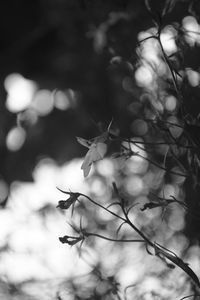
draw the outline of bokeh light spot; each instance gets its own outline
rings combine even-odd
[[[112,160],[107,158],[104,158],[104,159],[97,162],[96,165],[98,171],[100,175],[107,177],[110,177],[114,176],[115,169],[114,164]]]
[[[93,179],[90,185],[91,194],[92,193],[93,193],[97,196],[99,197],[103,197],[107,191],[106,187],[102,180],[100,178],[96,178],[94,179]]]
[[[70,101],[68,96],[67,98],[67,94],[62,91],[58,90],[60,91],[55,91],[54,94],[54,105],[57,109],[62,110],[67,110],[70,106]]]
[[[171,215],[170,213],[168,224],[170,228],[174,231],[181,231],[184,227],[185,226],[184,211],[179,209],[173,209],[175,210],[171,211]]]
[[[170,111],[171,112],[175,110],[176,108],[177,101],[175,97],[171,95],[169,97],[168,95],[165,99],[165,106],[166,110]]]
[[[158,66],[160,62],[160,60],[157,54],[160,48],[157,40],[153,38],[149,38],[141,43],[140,51],[140,55],[141,55],[143,61],[150,62],[151,62],[155,65]],[[140,32],[138,35],[138,40],[140,41],[144,39],[153,35],[155,35],[157,30],[155,28],[151,28],[148,32]]]
[[[196,71],[191,69],[187,69],[186,72],[187,78],[189,82],[189,84],[193,87],[195,87],[199,85],[200,81],[200,74]]]
[[[8,187],[7,183],[3,180],[1,178],[0,183],[0,204],[1,202],[1,201],[5,200],[8,195]]]
[[[136,83],[137,81],[138,86],[144,87],[149,86],[152,84],[153,78],[153,74],[149,67],[148,67],[144,65],[141,66],[136,70],[135,75]]]
[[[160,196],[162,197],[164,195],[165,198],[171,198],[169,197],[174,196],[175,198],[176,194],[176,190],[174,186],[170,184],[165,184],[164,189],[163,187],[163,191],[162,191]]]
[[[183,28],[186,30],[185,37],[186,42],[191,46],[194,46],[196,42],[197,43],[199,44],[200,42],[200,26],[197,21],[193,16],[186,16],[182,21]]]
[[[183,128],[176,117],[175,116],[171,116],[166,120],[170,123],[169,128],[169,129],[171,133],[174,138],[178,138],[182,133],[183,132]]]
[[[133,81],[131,77],[127,76],[123,79],[122,83],[123,89],[128,92],[132,93],[134,90]]]
[[[146,122],[144,120],[140,119],[136,119],[131,125],[131,129],[134,134],[138,136],[142,136],[146,134],[148,130],[148,126]]]
[[[130,177],[126,179],[125,186],[126,189],[129,194],[133,196],[137,196],[138,195],[142,192],[143,188],[144,188],[142,179],[138,176],[134,175],[135,176],[130,176]]]
[[[168,55],[177,51],[177,47],[175,41],[175,37],[176,33],[174,28],[171,26],[166,26],[163,30],[160,37],[162,45],[164,49],[167,53]]]
[[[14,112],[14,113],[19,112],[27,108],[30,104],[32,100],[34,94],[36,90],[36,84],[32,81],[25,78],[21,75],[17,73],[14,73],[7,76],[4,82],[4,85],[7,92],[8,93],[6,101],[6,106],[9,111]]]
[[[47,90],[43,89],[45,90],[38,90],[35,95],[34,99],[32,103],[32,107],[35,109],[39,116],[45,116],[47,115],[53,110],[54,106],[54,99],[52,95],[51,91]]]
[[[11,151],[18,151],[23,145],[25,141],[26,137],[26,133],[24,129],[20,127],[13,127],[9,132],[6,138],[6,144],[7,148]]]
[[[24,111],[17,114],[17,125],[20,126],[24,127],[31,126],[37,123],[38,119],[38,116],[35,110],[30,108],[28,108],[28,109]]]

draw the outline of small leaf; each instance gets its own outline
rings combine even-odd
[[[170,13],[173,9],[177,1],[175,0],[166,0],[165,3],[165,5],[162,12],[162,16],[164,16],[168,13]]]
[[[151,12],[151,7],[149,1],[150,0],[145,0],[145,5],[148,11]]]

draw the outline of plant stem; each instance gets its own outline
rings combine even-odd
[[[124,239],[115,239],[109,238],[105,236],[95,233],[93,233],[85,232],[84,234],[86,237],[91,236],[95,236],[109,241],[118,242],[145,242],[145,240],[131,239],[130,240]]]
[[[146,243],[153,247],[154,247],[154,243],[151,242],[148,237],[139,230],[130,220],[126,214],[125,217],[127,218],[124,218],[120,216],[112,211],[108,209],[102,205],[98,203],[85,194],[79,193],[79,195],[84,197],[88,199],[91,202],[97,206],[98,206],[109,213],[118,218],[126,223],[131,227],[143,238]]]

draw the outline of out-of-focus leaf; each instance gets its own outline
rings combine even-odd
[[[151,12],[151,7],[149,1],[150,0],[145,0],[145,5],[149,12]]]
[[[185,133],[187,134],[188,138],[195,146],[199,147],[200,145],[200,127],[199,125],[195,125],[186,123],[185,126]]]
[[[166,0],[165,3],[165,5],[162,12],[162,16],[164,16],[172,11],[175,6],[175,5],[177,1],[178,0]]]

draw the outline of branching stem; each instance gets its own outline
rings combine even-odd
[[[131,222],[126,213],[125,214],[125,218],[120,216],[107,208],[100,204],[95,201],[88,196],[84,194],[80,193],[79,195],[84,197],[94,204],[99,207],[116,217],[126,223],[131,227],[142,237],[144,241],[142,242],[146,242],[149,245],[153,247],[154,247],[154,243],[150,241],[148,237],[143,233]],[[123,207],[122,208],[123,210]],[[123,211],[124,213],[124,210]]]

